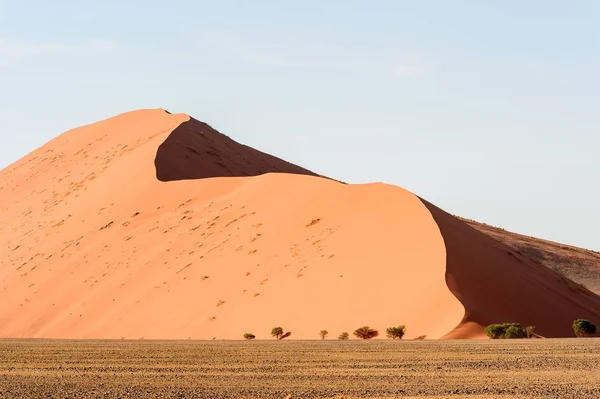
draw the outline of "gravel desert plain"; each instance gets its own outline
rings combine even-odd
[[[600,253],[529,237],[453,216],[405,189],[380,183],[354,185],[336,181],[239,143],[187,115],[152,109],[135,111],[66,132],[0,172],[0,293],[0,398],[258,398],[453,397],[502,398],[523,397],[600,398],[600,342],[595,338],[573,338],[573,320],[586,319],[600,325]],[[485,326],[506,321],[535,327],[535,339],[486,340]],[[351,333],[363,325],[381,332],[372,340],[357,340]],[[404,340],[386,340],[386,327],[406,325]],[[284,340],[273,339],[271,332],[276,325],[292,334]],[[330,334],[322,341],[318,333],[325,328]],[[344,331],[350,333],[350,340],[337,340]],[[243,340],[244,334],[252,334],[257,340]]]
[[[252,341],[248,342],[232,341],[60,341],[13,340],[0,342],[0,397],[10,399],[70,398],[74,399],[95,398],[259,398],[272,399],[295,398],[532,398],[600,398],[600,343],[597,338],[587,339],[506,340],[357,341]]]

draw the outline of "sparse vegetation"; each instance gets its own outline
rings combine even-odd
[[[587,319],[576,319],[573,323],[572,327],[574,332],[575,336],[580,337],[588,337],[592,336],[596,334],[596,326]]]
[[[492,324],[485,327],[484,330],[485,335],[489,337],[491,339],[498,339],[503,338],[505,331],[505,327],[501,324]]]
[[[280,327],[274,327],[271,332],[271,335],[277,339],[277,340],[281,340],[291,336],[291,332],[285,332],[284,334],[284,330]]]
[[[353,334],[357,337],[364,340],[373,338],[378,337],[379,333],[378,331],[367,326],[363,326],[354,331]]]
[[[327,330],[321,330],[319,334],[322,340],[324,340],[327,336],[329,334]]]
[[[277,339],[279,340],[284,333],[282,328],[280,327],[274,327],[271,332],[271,335]]]
[[[521,325],[514,324],[509,326],[508,326],[505,331],[504,338],[507,339],[525,338],[527,335],[525,329],[520,326]]]
[[[255,339],[255,335],[251,333],[246,333],[242,336],[247,340],[251,340]]]
[[[503,323],[501,324],[493,324],[489,325],[484,328],[484,332],[489,338],[494,339],[506,339],[527,338],[531,338],[533,331],[536,327],[530,326],[524,328],[518,323]]]
[[[349,334],[347,332],[343,332],[338,336],[338,340],[348,340],[349,338]]]
[[[528,326],[524,328],[526,329],[525,330],[527,338],[532,338],[535,330],[535,326]]]
[[[406,329],[404,325],[398,325],[400,326],[390,327],[386,329],[386,335],[387,337],[395,340],[396,339],[402,339],[405,333]]]

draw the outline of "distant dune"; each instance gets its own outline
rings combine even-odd
[[[512,321],[535,326],[542,336],[569,336],[572,319],[584,317],[600,322],[600,297],[403,189],[385,184],[349,185],[321,177],[305,169],[236,142],[191,117],[158,109],[135,111],[66,132],[0,172],[0,237],[5,244],[0,249],[0,337],[94,338],[240,339],[246,331],[266,340],[272,327],[280,325],[299,339],[318,338],[318,331],[328,329],[332,338],[366,324],[379,329],[383,338],[387,326],[407,324],[407,338],[479,338],[486,323]]]
[[[476,229],[509,246],[522,255],[557,272],[600,295],[600,252],[581,248],[523,235],[467,219],[462,219]]]

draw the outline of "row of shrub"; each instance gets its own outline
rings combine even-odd
[[[490,339],[506,339],[527,338],[531,338],[534,334],[535,327],[533,326],[522,327],[520,323],[504,323],[500,324],[492,324],[485,327],[484,332]],[[573,323],[572,328],[576,337],[590,337],[596,334],[596,326],[588,320],[584,319],[576,319]]]
[[[379,336],[379,331],[371,328],[368,326],[364,326],[357,329],[353,332],[354,336],[361,339],[370,339]],[[403,325],[386,328],[386,336],[391,339],[402,339],[407,328]],[[285,332],[282,327],[274,327],[271,331],[271,335],[278,340],[281,340],[291,336],[291,331]],[[342,332],[338,337],[339,340],[348,340],[350,335],[346,332]],[[324,340],[330,333],[326,330],[321,330],[318,335]],[[256,338],[254,334],[250,333],[246,333],[242,336],[247,340],[251,340]]]
[[[530,326],[523,328],[520,324],[516,323],[503,323],[501,324],[495,324],[489,325],[484,328],[484,332],[489,338],[494,339],[503,339],[526,338],[532,338],[535,327]]]
[[[518,323],[503,323],[499,324],[492,324],[485,327],[484,332],[490,339],[508,339],[531,338],[534,336],[535,326],[529,326],[523,327]],[[576,337],[589,337],[595,335],[596,331],[596,326],[588,320],[584,319],[576,319],[573,323],[572,328]],[[352,334],[358,338],[366,340],[379,336],[379,331],[368,326],[364,326],[355,330]],[[403,325],[389,327],[386,330],[386,337],[392,339],[401,339],[405,334],[407,328]],[[292,335],[291,331],[285,332],[282,327],[274,327],[270,334],[279,341]],[[319,335],[324,341],[330,333],[326,330],[320,330]],[[348,340],[350,335],[346,332],[342,332],[338,337],[339,340]],[[256,338],[254,334],[250,333],[246,333],[242,336],[247,340],[251,340]]]

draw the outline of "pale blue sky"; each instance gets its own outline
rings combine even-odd
[[[134,109],[159,107],[192,115],[237,140],[329,176],[353,183],[380,181],[403,186],[448,211],[519,232],[600,250],[600,76],[600,1],[418,0],[191,1],[114,0],[0,0],[0,167],[4,167],[65,130]]]

